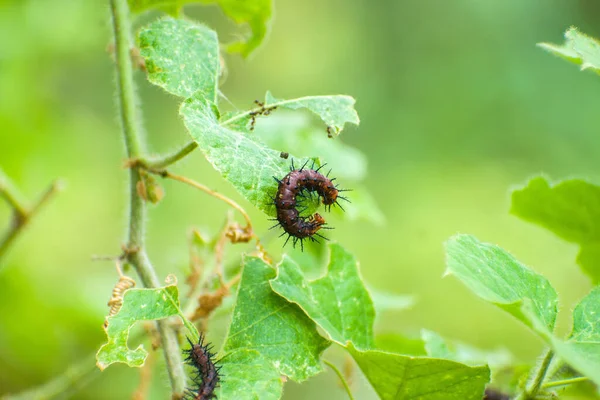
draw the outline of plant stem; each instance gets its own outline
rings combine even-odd
[[[545,353],[544,357],[537,367],[533,379],[526,389],[517,397],[517,400],[524,400],[535,399],[536,395],[542,386],[548,370],[553,359],[554,355],[553,351],[550,349]]]
[[[591,380],[587,377],[576,377],[578,378],[573,378],[562,380],[550,382],[546,383],[542,385],[542,388],[551,388],[553,387],[564,386],[588,381]]]
[[[195,141],[192,141],[176,152],[155,160],[145,161],[143,163],[144,166],[153,169],[161,169],[166,167],[180,160],[193,151],[199,146]]]
[[[176,180],[189,185],[198,189],[226,203],[238,211],[242,215],[246,222],[248,227],[251,228],[252,226],[251,220],[249,216],[245,210],[238,204],[234,201],[223,195],[217,192],[198,182],[186,177],[170,173],[169,171],[165,170],[157,170],[149,168],[144,168],[149,172],[161,176],[161,177]]]
[[[141,157],[142,146],[137,111],[137,102],[133,79],[133,71],[130,53],[132,47],[128,5],[126,0],[110,0],[115,41],[115,52],[117,71],[118,92],[122,127],[128,158],[132,159]],[[135,268],[145,287],[151,288],[160,286],[159,280],[145,252],[144,245],[145,217],[145,205],[143,199],[137,195],[136,185],[140,178],[138,166],[130,169],[130,210],[128,240],[127,247],[130,251],[127,257],[128,262]],[[175,330],[164,319],[157,322],[174,398],[182,398],[185,388],[185,375],[180,348]]]
[[[347,393],[350,400],[354,400],[351,390],[346,380],[343,375],[335,365],[329,361],[325,359],[321,360],[328,366],[336,373],[342,384]]]
[[[7,249],[17,236],[29,222],[35,214],[37,214],[43,205],[49,201],[62,187],[62,182],[58,180],[52,183],[44,193],[40,197],[34,205],[29,209],[18,200],[19,195],[13,190],[4,178],[0,183],[0,195],[5,198],[10,205],[14,208],[14,219],[8,231],[0,241],[0,258],[4,255]]]

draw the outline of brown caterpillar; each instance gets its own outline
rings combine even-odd
[[[218,385],[221,378],[219,374],[220,368],[216,365],[219,361],[213,361],[214,354],[211,353],[212,345],[208,344],[204,345],[204,337],[201,333],[198,343],[193,343],[189,338],[187,339],[190,345],[190,349],[183,351],[187,355],[186,362],[195,369],[196,375],[192,378],[194,386],[186,390],[186,399],[191,400],[208,400],[216,398],[215,390]]]
[[[328,179],[329,173],[325,176],[318,171],[326,165],[325,163],[315,170],[313,160],[313,167],[305,169],[308,160],[300,169],[296,170],[292,161],[290,172],[282,179],[274,178],[278,183],[278,190],[274,199],[277,215],[277,223],[273,228],[280,225],[284,231],[281,236],[288,234],[285,244],[292,238],[294,247],[299,240],[303,251],[303,240],[307,238],[316,242],[315,235],[327,240],[329,240],[317,232],[321,229],[333,229],[322,225],[326,224],[324,219],[319,213],[306,217],[300,215],[306,208],[298,209],[298,198],[312,196],[313,191],[317,193],[325,207],[330,209],[332,205],[338,205],[343,210],[337,199],[350,200],[339,195],[343,190],[337,188],[333,183],[336,178]]]

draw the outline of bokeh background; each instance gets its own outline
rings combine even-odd
[[[369,159],[368,187],[388,220],[382,227],[366,221],[337,221],[333,237],[358,256],[368,285],[390,293],[415,295],[416,303],[410,310],[386,313],[377,323],[377,331],[417,335],[422,327],[487,350],[506,346],[520,362],[533,363],[543,344],[515,319],[475,297],[453,277],[444,278],[443,241],[460,231],[500,245],[549,279],[561,296],[560,332],[567,333],[572,307],[591,287],[574,262],[578,248],[509,215],[509,190],[542,172],[554,179],[577,176],[598,182],[600,79],[534,47],[540,41],[562,42],[562,33],[573,24],[592,36],[600,36],[600,3],[593,0],[482,0],[290,1],[276,0],[270,38],[249,60],[227,55],[228,77],[221,90],[237,108],[246,109],[269,88],[278,97],[341,93],[355,96],[362,125],[348,128],[339,139],[362,150]],[[17,0],[0,4],[0,166],[30,200],[34,198],[55,178],[62,177],[68,185],[19,237],[0,267],[0,394],[17,391],[44,382],[95,351],[104,339],[102,323],[116,275],[110,262],[91,262],[91,255],[118,255],[126,227],[127,175],[122,167],[124,152],[114,104],[113,64],[106,50],[110,40],[107,4],[99,1]],[[187,233],[192,226],[214,233],[222,224],[227,208],[215,199],[172,182],[165,182],[166,198],[150,210],[148,225],[148,251],[162,278],[173,271],[181,276],[187,264]],[[177,113],[178,100],[151,86],[139,72],[137,76],[150,150],[159,153],[175,149],[189,140]],[[139,371],[114,365],[73,397],[79,399],[127,399],[138,383]],[[270,226],[264,215],[252,207],[195,152],[173,169],[237,199],[249,211],[261,234]],[[345,399],[332,372],[328,371],[305,384],[286,386],[285,399],[321,398]],[[188,6],[185,13],[217,29],[223,42],[231,41],[240,31],[215,7]],[[157,367],[151,399],[167,399],[168,377]],[[355,370],[357,398],[374,398],[373,393]],[[9,224],[9,208],[0,203],[2,228]],[[279,254],[283,242],[272,240],[267,249]],[[331,358],[343,362],[338,353]]]

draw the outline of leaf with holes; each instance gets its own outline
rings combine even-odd
[[[138,35],[138,45],[140,49],[140,54],[144,57],[149,81],[161,87],[171,94],[186,98],[191,96],[195,93],[200,92],[204,98],[209,99],[211,103],[216,104],[218,78],[220,66],[218,40],[215,32],[203,25],[186,20],[167,18],[163,18],[152,23],[140,31]]]
[[[249,257],[244,260],[244,268],[231,324],[220,357],[224,371],[227,371],[227,377],[222,384],[222,393],[237,393],[240,397],[234,397],[238,400],[264,398],[254,390],[246,391],[247,387],[258,388],[269,387],[268,397],[281,395],[281,387],[275,384],[275,375],[284,375],[295,381],[303,381],[320,372],[322,368],[319,359],[322,352],[331,344],[318,334],[315,323],[308,318],[297,305],[288,302],[274,292],[269,284],[269,280],[275,278],[276,271],[259,258]],[[246,369],[254,366],[264,373],[247,373]],[[236,368],[242,364],[245,368]]]
[[[330,259],[326,275],[314,281],[308,281],[304,275],[299,265],[286,255],[278,268],[277,278],[271,281],[271,286],[274,291],[289,301],[299,305],[302,310],[326,332],[330,339],[343,346],[349,341],[353,343],[355,347],[366,349],[373,347],[373,325],[375,314],[372,300],[363,283],[359,273],[357,260],[340,245],[335,243],[330,245]]]
[[[96,357],[98,367],[102,370],[114,363],[124,363],[131,367],[138,367],[143,366],[147,353],[140,344],[135,350],[129,349],[127,343],[130,329],[137,321],[159,320],[175,315],[182,315],[179,307],[178,290],[176,285],[166,286],[166,287],[151,289],[130,289],[125,292],[122,306],[117,314],[107,318],[108,325],[105,329],[109,341],[100,347]]]

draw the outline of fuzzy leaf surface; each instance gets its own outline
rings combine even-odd
[[[309,96],[288,100],[283,100],[273,97],[271,93],[267,92],[265,98],[265,107],[271,107],[286,108],[291,110],[306,109],[318,116],[327,126],[331,128],[331,133],[337,135],[342,131],[346,123],[351,123],[357,126],[360,121],[357,113],[354,108],[355,100],[351,96],[343,95]]]
[[[490,379],[490,372],[487,366],[472,367],[452,361],[433,358],[407,356],[375,350],[362,351],[354,349],[350,344],[349,351],[382,400],[414,399],[425,400],[481,400],[486,385]]]
[[[583,270],[596,284],[600,282],[600,187],[580,179],[570,179],[552,185],[543,177],[537,177],[530,180],[525,188],[512,192],[511,213],[522,219],[544,227],[563,239],[581,246],[577,261]]]
[[[269,215],[276,216],[273,198],[276,194],[278,185],[274,178],[281,179],[290,172],[290,161],[280,158],[280,152],[268,147],[253,136],[221,126],[209,103],[201,97],[194,97],[185,101],[180,110],[187,128],[192,138],[196,141],[210,163],[252,204]],[[298,159],[290,155],[298,167],[309,159]]]
[[[567,341],[561,341],[555,338],[552,344],[558,354],[565,360],[575,369],[591,379],[597,384],[600,384],[600,287],[596,287],[583,299],[579,303],[575,308],[573,312],[573,326],[571,334]]]
[[[494,304],[508,312],[542,336],[546,337],[553,331],[556,319],[558,298],[555,291],[546,278],[523,265],[510,254],[498,246],[481,242],[471,235],[456,235],[446,242],[447,274],[453,274],[458,278],[474,293],[485,300]]]
[[[590,69],[597,73],[600,73],[600,44],[597,40],[578,31],[577,28],[572,27],[565,32],[565,42],[562,46],[548,43],[543,43],[537,44],[542,48],[553,54],[565,59],[575,64],[580,65],[582,70]]]
[[[100,347],[96,357],[98,367],[102,370],[114,363],[124,363],[131,367],[138,367],[143,366],[147,353],[140,344],[135,350],[129,349],[127,343],[130,329],[138,321],[157,320],[180,314],[177,286],[171,285],[166,287],[151,289],[130,289],[125,292],[122,306],[117,314],[108,318],[108,326],[105,330],[109,341]]]
[[[248,385],[255,387],[270,387],[268,396],[281,396],[281,387],[274,384],[274,376],[284,375],[295,381],[303,381],[320,372],[322,368],[319,359],[322,352],[331,344],[318,334],[315,323],[308,318],[299,307],[287,301],[272,291],[269,280],[274,279],[276,274],[275,270],[257,257],[247,257],[244,263],[244,268],[237,296],[237,300],[228,334],[220,357],[223,367],[227,372],[227,379],[222,383],[224,393],[239,393],[241,397],[234,397],[241,400],[246,399],[264,398],[251,392],[243,392]],[[251,366],[257,364],[261,370],[269,372],[253,374],[255,382],[245,382],[248,376],[244,368],[228,366],[230,357],[234,357],[235,364]]]
[[[313,281],[308,281],[299,265],[289,257],[285,255],[279,266],[277,278],[270,282],[274,291],[289,301],[296,304],[315,322],[326,332],[330,339],[343,346],[349,341],[356,347],[366,349],[374,346],[373,326],[375,312],[371,298],[362,281],[358,268],[358,263],[355,257],[338,244],[329,244],[330,252],[330,258],[326,275]]]
[[[192,21],[167,17],[158,20],[150,24],[138,33],[138,43],[140,54],[144,57],[149,81],[161,87],[171,94],[186,98],[199,91],[206,98],[216,105],[217,87],[220,63],[218,41],[216,33],[207,27]]]
[[[228,377],[221,384],[218,390],[220,399],[256,399],[275,400],[280,399],[283,389],[283,383],[281,377],[277,369],[273,368],[272,362],[264,357],[260,352],[253,350],[247,350],[243,349],[229,353],[222,363],[222,367],[220,372],[223,377]]]

